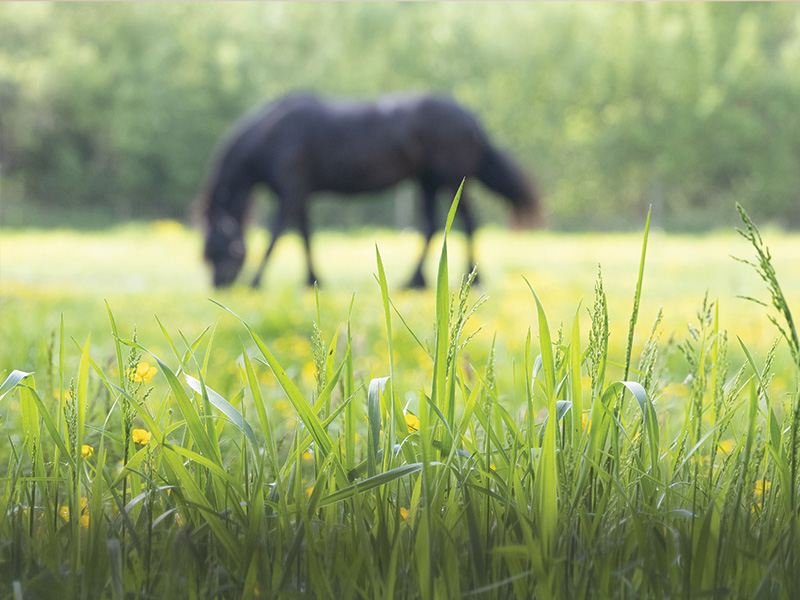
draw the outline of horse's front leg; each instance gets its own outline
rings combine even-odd
[[[271,240],[264,256],[258,268],[255,276],[250,286],[255,289],[260,287],[263,273],[265,269],[268,260],[278,240],[285,229],[289,213],[289,205],[282,197],[278,197],[279,205],[278,213],[271,227]]]

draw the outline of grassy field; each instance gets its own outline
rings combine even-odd
[[[92,331],[100,348],[110,350],[106,300],[129,335],[133,326],[159,351],[165,347],[155,315],[174,333],[179,330],[190,336],[219,320],[220,335],[240,335],[237,323],[207,299],[214,298],[248,320],[270,343],[294,336],[297,347],[284,357],[291,362],[311,359],[309,341],[316,314],[314,291],[304,287],[303,257],[299,239],[291,235],[279,244],[269,266],[262,291],[253,291],[244,286],[221,292],[211,289],[209,274],[201,259],[201,234],[169,221],[147,225],[134,225],[97,233],[66,231],[1,231],[0,265],[3,329],[7,342],[0,351],[1,367],[33,369],[41,358],[42,345],[57,330],[63,314],[68,335],[81,337]],[[581,302],[583,324],[589,323],[587,309],[601,265],[612,325],[612,344],[624,344],[642,244],[641,233],[615,235],[532,233],[521,234],[485,229],[478,234],[477,247],[482,284],[476,295],[485,294],[489,300],[471,322],[484,328],[471,345],[484,357],[494,333],[511,358],[521,350],[528,327],[535,329],[535,306],[523,277],[531,283],[554,323],[569,322]],[[748,243],[732,231],[696,237],[651,232],[641,299],[641,330],[635,341],[643,344],[659,309],[664,308],[663,330],[666,336],[685,337],[707,293],[711,301],[718,300],[722,325],[735,324],[736,334],[757,351],[765,352],[777,334],[763,310],[738,295],[769,299],[756,272],[730,257],[752,258]],[[376,280],[375,246],[379,245],[394,303],[416,332],[429,332],[433,319],[433,292],[404,291],[401,287],[410,274],[422,242],[416,233],[380,232],[346,234],[322,232],[316,239],[315,258],[321,278],[322,317],[331,330],[346,320],[352,296],[359,316],[353,334],[364,337],[363,355],[385,355],[381,295]],[[800,301],[800,274],[793,265],[800,243],[799,237],[775,231],[766,233],[781,283],[791,303]],[[463,238],[456,232],[451,241],[451,286],[458,285],[464,258]],[[245,274],[252,272],[266,242],[264,234],[252,232]],[[435,279],[438,240],[434,240],[428,260],[428,280]]]
[[[68,231],[2,231],[0,251],[0,394],[0,422],[9,441],[0,452],[3,515],[0,519],[0,597],[198,597],[486,597],[788,597],[798,582],[795,419],[797,369],[785,341],[772,353],[782,315],[737,296],[771,299],[756,270],[731,258],[755,259],[754,246],[733,231],[694,237],[650,232],[644,274],[638,279],[643,234],[579,235],[481,230],[477,240],[481,287],[458,294],[464,251],[461,234],[449,236],[449,291],[439,262],[442,239],[435,240],[427,267],[431,291],[403,291],[421,243],[414,232],[319,233],[314,254],[323,285],[318,294],[304,287],[300,241],[290,236],[277,247],[262,289],[212,290],[201,257],[201,235],[169,221],[91,233]],[[800,275],[794,267],[800,236],[764,231],[787,306],[799,306]],[[247,273],[267,244],[263,233],[250,234]],[[636,284],[641,286],[638,320],[627,352]],[[33,374],[17,385],[12,370]],[[602,269],[602,293],[597,293],[598,263]]]

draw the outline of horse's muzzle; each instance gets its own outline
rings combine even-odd
[[[511,230],[530,230],[539,228],[544,225],[544,220],[543,216],[539,210],[527,209],[514,210],[511,221]]]
[[[213,271],[212,280],[215,288],[223,288],[231,286],[236,279],[241,269],[242,261],[233,259],[214,262],[212,266]]]

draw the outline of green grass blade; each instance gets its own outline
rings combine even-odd
[[[38,410],[38,414],[50,435],[52,440],[63,455],[71,468],[77,468],[60,432],[58,427],[43,402],[34,388],[28,386],[28,391],[31,400],[35,403]]]
[[[118,384],[120,388],[123,388],[125,383],[125,371],[119,335],[115,319],[108,301],[105,301],[106,308],[111,328],[112,336],[114,340],[116,357],[119,374],[119,380]],[[63,336],[63,316],[62,318],[62,338]]]
[[[218,445],[209,437],[207,429],[205,428],[196,408],[175,374],[160,358],[154,356],[161,372],[167,380],[169,386],[180,408],[190,434],[198,445],[202,454],[208,458],[213,458],[217,464],[222,463]]]
[[[637,400],[642,411],[644,427],[648,437],[651,457],[651,466],[652,472],[657,478],[659,471],[659,450],[660,446],[658,421],[654,407],[643,386],[637,382],[626,381],[616,383],[627,388]]]
[[[623,380],[627,380],[629,375],[635,328],[638,318],[639,309],[645,266],[646,253],[652,207],[649,207],[647,215],[640,259],[639,268],[635,291],[632,311],[629,326],[626,350],[626,359]]]
[[[251,425],[243,418],[242,414],[217,392],[201,381],[187,374],[184,374],[184,379],[192,390],[204,397],[207,397],[210,403],[221,412],[235,425],[243,432],[254,449],[258,448],[258,443]]]
[[[391,313],[391,303],[388,293],[388,285],[384,267],[380,253],[376,245],[376,257],[378,272],[378,279],[381,295],[386,332],[389,370],[390,393],[389,402],[389,422],[385,430],[387,446],[393,446],[395,437],[402,441],[408,435],[402,406],[393,384],[394,362],[394,352]],[[404,444],[402,448],[405,457],[408,462],[412,462],[414,457],[410,447]],[[389,456],[384,457],[388,464]]]
[[[568,365],[569,373],[570,397],[572,404],[572,440],[573,448],[576,448],[582,438],[583,430],[583,425],[582,421],[583,413],[583,397],[581,371],[582,357],[580,342],[580,325],[578,308],[574,317],[569,346],[569,361]]]
[[[538,325],[540,345],[540,352],[544,382],[544,392],[547,399],[555,403],[555,383],[556,379],[555,370],[555,361],[549,326],[542,304],[527,279],[524,278],[530,290],[534,297],[537,309]]]
[[[270,421],[257,377],[250,358],[247,352],[243,349],[242,355],[248,387],[251,393],[264,437],[268,462],[274,471],[278,471],[278,458],[277,447]]]
[[[355,370],[352,347],[352,336],[349,315],[348,319],[346,339],[347,341],[347,348],[344,362],[345,366],[343,384],[343,393],[344,399],[347,404],[345,411],[345,426],[344,430],[345,440],[345,468],[349,472],[354,469],[356,462],[356,426],[357,412],[355,403],[352,400],[356,394],[355,378],[354,374]],[[354,295],[351,300],[350,309],[351,316],[355,297]]]
[[[767,441],[773,452],[776,456],[780,454],[781,442],[782,438],[780,426],[776,417],[769,394],[761,373],[755,362],[749,350],[740,337],[736,336],[748,362],[756,375],[761,393],[766,403],[768,424],[767,431]]]
[[[541,360],[544,392],[549,416],[545,429],[536,468],[535,488],[537,493],[539,528],[542,538],[543,545],[548,555],[553,551],[556,539],[556,533],[558,526],[558,481],[556,459],[556,431],[558,426],[555,361],[549,326],[543,307],[532,287],[526,280],[535,300],[537,309]]]
[[[176,444],[164,442],[162,447],[187,458],[198,464],[208,469],[216,477],[225,482],[230,486],[228,489],[236,494],[241,502],[247,500],[241,490],[241,482],[239,481],[222,466],[207,458],[200,454]]]
[[[317,506],[322,507],[342,501],[351,497],[357,493],[365,492],[380,487],[417,472],[421,471],[424,463],[418,462],[397,467],[388,471],[377,474],[364,480],[341,489],[320,499]],[[431,462],[428,466],[434,467],[443,464],[438,462]]]
[[[21,382],[28,376],[33,373],[17,370],[13,370],[0,386],[0,400],[2,400],[5,395],[10,392]]]
[[[301,420],[311,433],[317,448],[324,458],[332,450],[333,443],[316,414],[312,411],[311,407],[275,357],[270,351],[266,345],[247,323],[223,305],[212,300],[216,304],[240,320],[248,332],[288,398],[297,412]]]

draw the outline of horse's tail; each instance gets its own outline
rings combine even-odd
[[[502,196],[508,199],[514,208],[515,218],[515,225],[530,227],[540,225],[542,220],[540,195],[535,185],[516,163],[505,153],[491,145],[487,144],[476,174],[478,179],[487,187]]]

